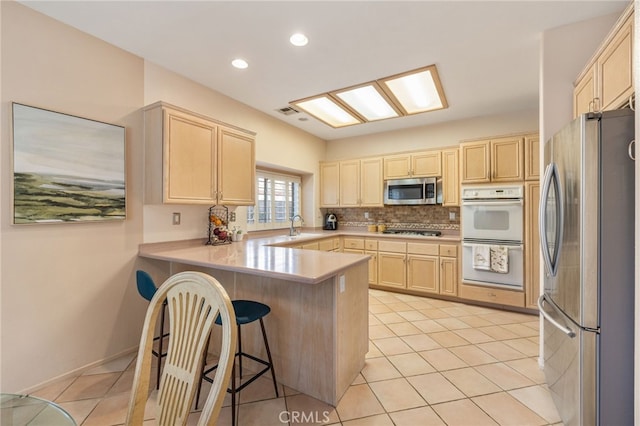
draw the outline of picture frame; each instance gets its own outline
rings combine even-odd
[[[13,224],[67,223],[126,220],[125,137],[125,127],[68,114],[12,102],[13,170]]]

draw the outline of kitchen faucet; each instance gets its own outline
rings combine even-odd
[[[296,214],[291,219],[290,236],[295,236],[300,235],[300,231],[303,224],[304,224],[304,220],[303,219],[300,215]],[[301,227],[296,230],[294,227],[294,223],[296,219],[297,218],[298,218],[300,222],[300,226]]]

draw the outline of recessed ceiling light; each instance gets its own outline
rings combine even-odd
[[[232,65],[236,68],[241,69],[245,69],[248,67],[248,63],[243,59],[237,58],[232,61]]]
[[[300,33],[294,33],[290,38],[290,42],[295,46],[301,47],[307,45],[308,43],[308,39],[304,34]]]

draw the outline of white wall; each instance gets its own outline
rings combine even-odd
[[[327,160],[335,160],[360,157],[364,155],[379,155],[397,152],[420,150],[456,145],[462,140],[533,131],[538,131],[538,112],[537,105],[532,105],[532,109],[523,111],[516,111],[509,114],[494,116],[487,116],[396,131],[343,139],[332,140],[327,142]]]
[[[140,167],[142,156],[142,115],[138,112],[143,100],[143,63],[141,59],[35,12],[15,2],[0,2],[2,13],[1,41],[2,74],[0,154],[1,266],[2,297],[1,302],[1,391],[18,392],[83,366],[129,350],[137,345],[145,305],[137,294],[133,278],[138,246],[142,238],[142,171]],[[12,203],[11,124],[10,101],[17,102],[126,126],[127,221],[68,224],[11,225]]]
[[[313,177],[318,173],[318,162],[324,158],[326,147],[324,141],[234,100],[156,65],[145,62],[145,104],[150,104],[160,100],[209,116],[216,119],[257,133],[256,142],[256,160],[260,165],[281,168],[303,175],[303,198],[304,202],[302,215],[305,219],[305,226],[321,226],[317,195],[318,184]],[[175,240],[206,237],[207,221],[207,206],[180,206],[144,205],[144,242]],[[246,230],[246,208],[237,208],[237,225]],[[178,211],[182,213],[182,223],[179,227],[171,225],[171,214]]]

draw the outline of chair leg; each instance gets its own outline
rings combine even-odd
[[[158,355],[157,358],[158,360],[157,379],[156,389],[160,389],[159,388],[161,373],[161,369],[163,354],[164,327],[165,317],[165,312],[167,304],[166,299],[163,305],[161,315],[159,343]]]
[[[235,382],[236,384],[235,377],[235,358],[234,356],[233,367],[232,365],[231,384],[231,408],[232,422],[232,426],[236,426],[237,424],[236,411],[236,391]]]
[[[277,385],[273,363],[271,354],[268,342],[264,325],[263,320],[262,318],[259,318],[265,346],[269,362],[273,380],[274,387],[276,395],[276,397],[280,397],[279,396]]]
[[[239,360],[239,374],[240,384],[242,381],[243,374],[242,355],[243,354],[242,349],[241,327],[241,326],[237,324],[237,336]]]

